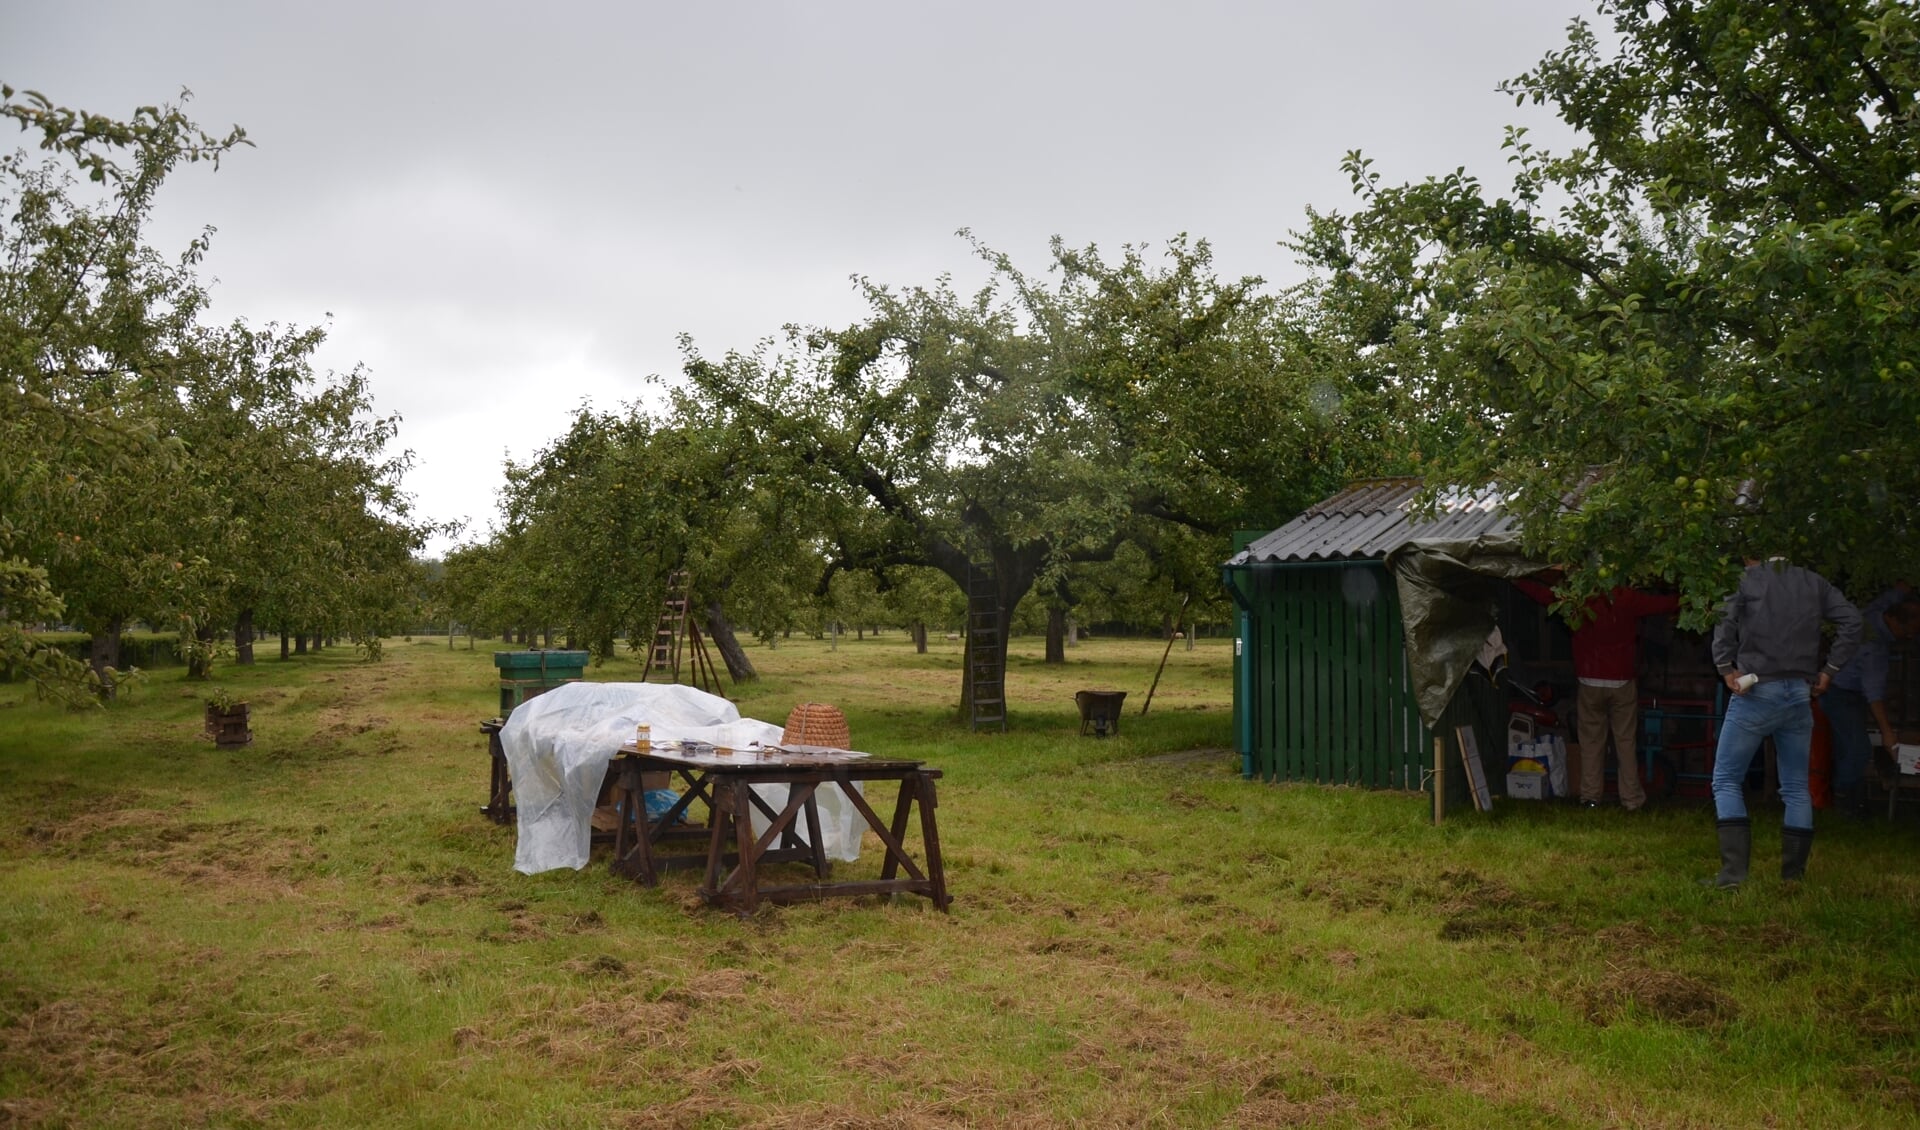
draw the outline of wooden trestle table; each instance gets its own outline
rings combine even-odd
[[[654,743],[644,750],[622,745],[615,759],[613,801],[619,815],[612,866],[616,871],[651,887],[664,868],[706,866],[700,894],[710,903],[745,915],[754,912],[760,900],[787,902],[842,896],[920,894],[944,912],[950,906],[937,832],[935,783],[942,773],[917,761],[877,758],[861,752],[793,745],[725,751],[694,743]],[[816,792],[828,786],[840,788],[885,848],[879,879],[833,881],[821,837]],[[685,785],[677,803],[658,819],[648,819],[641,774],[665,771]],[[762,864],[797,862],[813,869],[815,882],[764,886],[759,882]],[[898,790],[891,822],[884,822],[854,783],[898,782]],[[908,828],[914,806],[918,804],[922,865],[907,850]],[[688,807],[695,798],[705,801],[710,817],[704,829],[684,822]],[[778,809],[754,792],[753,785],[785,785],[786,802]],[[672,842],[705,839],[706,852],[669,854],[664,849]],[[756,808],[769,823],[757,837],[751,827]],[[807,833],[803,840],[796,827],[804,817]]]

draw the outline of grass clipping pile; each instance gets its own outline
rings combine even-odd
[[[1614,971],[1584,992],[1583,1002],[1587,1019],[1598,1026],[1608,1026],[1632,1012],[1689,1028],[1716,1028],[1736,1018],[1739,1010],[1732,1000],[1709,985],[1679,973],[1656,970]]]

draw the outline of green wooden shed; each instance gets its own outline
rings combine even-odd
[[[1416,521],[1410,509],[1422,484],[1412,478],[1358,481],[1241,550],[1225,563],[1222,576],[1239,610],[1234,725],[1245,777],[1270,781],[1299,781],[1427,791],[1432,785],[1435,733],[1446,739],[1446,806],[1471,803],[1455,727],[1473,726],[1492,791],[1502,791],[1505,773],[1505,713],[1502,695],[1485,679],[1466,678],[1445,699],[1445,709],[1432,724],[1422,718],[1399,582],[1390,560],[1416,543],[1455,546],[1515,542],[1512,519],[1500,508],[1496,492],[1461,493],[1443,498],[1434,517]],[[1491,583],[1480,594],[1482,604],[1498,595]]]

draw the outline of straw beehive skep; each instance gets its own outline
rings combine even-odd
[[[824,746],[845,749],[850,748],[850,734],[844,714],[832,705],[808,702],[797,705],[789,715],[782,738],[782,744]]]

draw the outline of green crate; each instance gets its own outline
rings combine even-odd
[[[582,680],[589,653],[582,650],[529,650],[494,653],[494,663],[500,674],[500,714],[506,716],[521,703],[532,697],[565,683]]]

